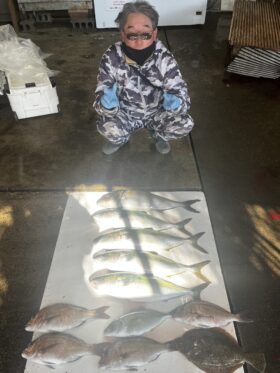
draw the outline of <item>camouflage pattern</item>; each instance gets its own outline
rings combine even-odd
[[[192,118],[187,112],[190,107],[190,100],[186,83],[183,79],[174,57],[161,41],[157,41],[154,52],[150,58],[141,66],[128,59],[123,53],[121,49],[121,42],[117,42],[106,51],[102,58],[99,71],[94,108],[100,116],[97,126],[98,131],[110,141],[116,144],[121,144],[127,142],[131,134],[136,130],[142,128],[147,128],[152,130],[154,139],[159,137],[167,141],[185,136],[192,130],[194,124]],[[106,109],[101,105],[100,100],[106,87],[111,87],[117,82],[117,95],[121,106],[110,110]],[[166,92],[176,95],[181,101],[179,108],[173,111],[167,111],[163,109],[163,93]],[[136,69],[146,78],[144,80],[135,70]]]

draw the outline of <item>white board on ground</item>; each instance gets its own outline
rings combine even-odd
[[[107,320],[90,320],[82,325],[67,332],[89,343],[98,343],[104,341],[103,332],[106,327],[112,320],[129,311],[143,306],[168,312],[184,301],[177,299],[169,302],[153,303],[141,303],[108,299],[96,296],[88,286],[86,281],[91,270],[88,264],[94,238],[98,236],[98,227],[94,222],[91,216],[97,209],[96,201],[105,193],[101,192],[77,192],[69,195],[60,230],[46,286],[42,301],[41,308],[58,302],[69,303],[88,308],[95,308],[101,306],[111,306],[106,312],[112,317]],[[162,196],[181,201],[199,199],[193,206],[199,213],[190,212],[182,208],[178,208],[164,212],[154,212],[158,216],[163,216],[172,222],[180,221],[186,218],[193,218],[186,227],[189,233],[193,234],[201,232],[205,232],[198,242],[209,254],[204,254],[197,250],[182,246],[170,251],[170,257],[180,262],[191,264],[208,259],[212,261],[201,271],[212,282],[201,294],[202,299],[212,302],[229,310],[229,305],[208,211],[203,192],[157,192]],[[197,373],[202,372],[178,352],[169,352],[162,355],[155,361],[141,368],[138,372],[153,373],[159,372],[166,373],[176,370],[176,373],[184,373],[188,372]],[[77,372],[81,373],[104,372],[98,368],[98,356],[85,356],[75,362],[58,366],[54,369],[56,373],[72,373]],[[185,330],[181,324],[169,321],[165,321],[160,327],[147,335],[159,341],[163,342],[183,334]],[[51,371],[48,367],[27,361],[25,373],[48,373]],[[224,328],[236,338],[233,323]],[[239,368],[234,372],[239,373],[244,372],[243,368]],[[39,335],[35,333],[33,339]]]

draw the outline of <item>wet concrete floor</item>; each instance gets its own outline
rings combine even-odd
[[[265,352],[268,363],[267,373],[279,373],[279,314],[280,310],[279,291],[280,261],[279,244],[280,180],[279,150],[280,138],[279,81],[234,77],[226,84],[223,79],[230,15],[208,13],[205,26],[162,29],[160,35],[174,53],[188,84],[192,101],[191,113],[197,123],[190,138],[171,143],[173,151],[165,157],[156,152],[153,144],[145,130],[134,135],[129,145],[108,158],[101,153],[103,140],[94,127],[96,116],[92,109],[93,94],[99,60],[105,48],[119,37],[113,30],[88,33],[75,33],[67,25],[63,27],[42,28],[35,33],[22,33],[21,37],[30,38],[46,53],[54,53],[46,61],[49,68],[61,71],[55,79],[61,107],[61,114],[15,121],[6,97],[0,97],[0,272],[1,372],[14,373],[23,372],[26,361],[19,356],[32,337],[24,330],[24,324],[39,309],[69,190],[97,190],[119,186],[136,187],[147,190],[201,190],[205,193],[232,312],[246,311],[256,321],[252,324],[240,324],[236,327],[240,343],[246,352]],[[255,372],[249,366],[248,373]]]

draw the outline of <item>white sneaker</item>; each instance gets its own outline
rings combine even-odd
[[[157,139],[155,145],[158,152],[162,154],[166,154],[170,152],[171,148],[169,143],[168,142],[163,140],[164,139]]]
[[[102,149],[103,153],[107,155],[110,155],[114,153],[125,144],[118,145],[108,141],[103,145]]]

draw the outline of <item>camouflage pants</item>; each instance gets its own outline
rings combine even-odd
[[[192,117],[186,113],[180,114],[175,114],[169,111],[162,110],[148,116],[144,116],[144,118],[137,118],[133,117],[121,109],[114,117],[105,116],[101,116],[97,124],[97,131],[109,141],[115,144],[120,145],[127,142],[133,132],[139,129],[146,128],[151,131],[152,135],[155,140],[161,138],[166,141],[183,137],[189,134],[194,125]]]

